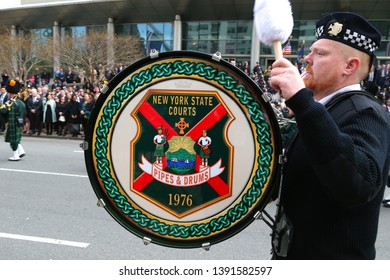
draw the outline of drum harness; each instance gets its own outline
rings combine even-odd
[[[287,161],[287,154],[289,149],[295,141],[299,131],[297,129],[294,134],[282,150],[282,153],[279,157],[279,161],[281,174],[279,184],[278,193],[278,197],[276,201],[276,213],[274,218],[264,210],[260,214],[258,218],[264,221],[272,230],[271,237],[272,235],[272,239],[271,246],[272,244],[271,254],[280,257],[287,257],[288,252],[291,244],[293,233],[293,225],[286,215],[282,206],[281,205],[281,191],[283,183],[283,179],[285,164]],[[364,91],[350,91],[336,96],[328,102],[325,106],[328,111],[337,104],[341,104],[342,105],[337,107],[337,111],[342,113],[343,112],[350,107],[350,103],[342,102],[344,100],[354,95],[362,95],[374,100],[380,104],[378,100],[370,94]]]

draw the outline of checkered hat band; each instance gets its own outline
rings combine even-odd
[[[373,52],[377,49],[378,49],[378,47],[375,42],[365,36],[353,31],[349,29],[346,29],[345,33],[342,39],[347,42],[351,43],[351,44],[356,46],[361,49],[363,49],[372,53]],[[319,38],[323,36],[324,30],[324,26],[321,26],[316,29],[315,34],[316,38]]]
[[[321,37],[324,31],[324,26],[321,26],[317,28],[315,32],[315,34],[316,38],[317,38]]]
[[[349,42],[361,48],[370,52],[373,52],[378,48],[375,43],[369,38],[356,32],[351,31],[350,29],[346,29],[346,31],[343,38],[344,40]]]

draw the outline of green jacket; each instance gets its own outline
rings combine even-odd
[[[23,124],[24,123],[26,116],[26,110],[25,105],[21,100],[17,98],[12,104],[11,106],[6,105],[2,108],[0,109],[0,113],[4,116],[7,123],[7,133],[5,139],[6,142],[15,143],[19,143],[21,138],[22,130],[22,125],[19,124],[18,119],[22,119]]]

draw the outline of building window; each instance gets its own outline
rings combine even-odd
[[[218,51],[225,55],[232,56],[239,55],[250,56],[251,49],[252,27],[252,21],[207,21],[203,22],[183,22],[183,49],[188,50],[200,51],[207,53],[214,53]]]
[[[126,24],[116,25],[115,30],[118,35],[129,35],[133,37],[138,37],[144,42],[145,50],[147,56],[153,48],[160,52],[173,51],[173,23],[141,23],[137,24]]]

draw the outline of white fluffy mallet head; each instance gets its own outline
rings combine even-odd
[[[273,45],[276,60],[283,57],[281,44],[287,41],[292,32],[293,26],[293,19],[291,7],[289,0],[255,0],[254,11],[254,18],[256,31],[260,41],[268,45]]]

